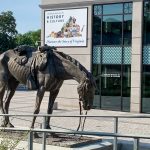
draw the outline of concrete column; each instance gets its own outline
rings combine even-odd
[[[139,113],[141,110],[141,81],[142,63],[142,31],[143,13],[143,0],[138,0],[133,2],[133,7],[132,28],[132,53],[131,70],[131,97],[130,108],[131,112],[135,112]]]

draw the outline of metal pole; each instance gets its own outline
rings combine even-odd
[[[133,150],[139,150],[139,138],[134,138],[134,141]]]
[[[31,130],[28,134],[28,150],[33,150],[33,132]]]
[[[118,133],[118,117],[115,117],[114,120],[114,133]],[[113,148],[113,150],[117,150],[117,137],[114,137]]]
[[[42,150],[46,150],[46,133],[44,131],[43,135],[42,148]],[[47,128],[46,127],[46,117],[43,117],[43,129]]]

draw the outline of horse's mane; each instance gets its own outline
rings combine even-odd
[[[59,51],[55,51],[55,52],[65,59],[69,61],[74,65],[77,67],[79,67],[77,68],[85,74],[85,78],[86,77],[83,81],[83,83],[86,82],[86,78],[87,78],[88,78],[90,83],[92,86],[96,87],[96,83],[92,75],[83,65],[79,63],[80,62],[70,56],[64,53]]]
[[[87,69],[81,64],[79,63],[80,62],[70,56],[62,52],[58,51],[55,52],[58,54],[66,60],[70,61],[73,65],[74,65],[81,71],[87,76],[85,77],[89,77],[89,73]]]

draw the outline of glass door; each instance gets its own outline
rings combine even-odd
[[[101,80],[101,108],[104,109],[117,110],[121,110],[121,65],[102,65]]]

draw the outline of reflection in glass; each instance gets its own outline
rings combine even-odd
[[[130,96],[131,82],[131,65],[123,65],[123,72],[122,76],[123,74],[122,81],[122,110],[125,111],[130,111]]]
[[[93,21],[93,30],[94,28],[93,33],[93,44],[96,45],[100,45],[101,43],[101,17],[98,16],[94,16]]]
[[[148,3],[145,3],[144,7],[145,7],[144,11],[145,9],[144,16],[144,32],[143,30],[144,34],[142,35],[144,35],[143,39],[144,43],[144,45],[150,44],[150,2],[146,2]]]
[[[113,4],[109,5],[103,5],[103,13],[104,15],[109,14],[122,14],[123,12],[123,4]]]
[[[143,81],[142,79],[143,87],[143,92],[142,93],[143,97],[150,97],[150,66],[148,65],[143,65]]]
[[[122,43],[122,23],[123,19],[122,15],[112,15],[110,16],[104,16],[103,19],[103,43],[101,44],[106,45],[121,45]]]
[[[94,100],[93,104],[93,108],[100,108],[100,79],[101,65],[99,64],[93,64],[92,68],[92,72],[95,78],[97,88],[96,88]]]
[[[121,96],[121,65],[102,65],[101,80],[102,80],[101,93],[102,96]]]
[[[124,45],[131,45],[132,33],[132,15],[125,15],[124,18],[124,23],[123,21],[124,26],[123,30],[124,34],[123,32],[124,36]]]
[[[92,72],[95,78],[97,87],[98,89],[96,91],[96,95],[101,94],[99,93],[100,87],[100,79],[101,65],[99,64],[93,64],[92,68],[93,66],[92,71]]]
[[[124,65],[123,68],[123,74],[122,89],[122,96],[125,97],[130,97],[130,93],[131,81],[131,65]]]
[[[121,65],[104,65],[102,66],[101,81],[101,96],[102,94],[101,101],[101,107],[106,109],[108,108],[114,110],[120,110],[121,108]]]
[[[143,64],[142,85],[142,112],[146,113],[150,113],[150,45],[149,47],[150,43],[150,1],[144,1],[144,23],[143,27],[144,25],[143,34]]]
[[[143,65],[143,70],[142,85],[143,85],[142,92],[142,112],[149,112],[150,114],[150,65]]]

